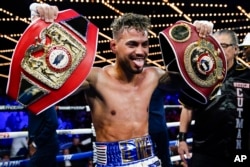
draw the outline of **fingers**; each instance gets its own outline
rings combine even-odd
[[[196,21],[192,24],[196,27],[197,32],[198,32],[200,37],[205,38],[210,34],[212,33],[213,29],[213,23],[208,21]]]
[[[191,156],[189,152],[188,151],[185,155],[184,152],[181,154],[179,154],[183,163],[185,164],[182,164],[186,167],[188,167],[188,160],[191,159]]]
[[[52,22],[57,18],[58,14],[58,10],[57,6],[44,5],[40,5],[38,6],[37,7],[37,13],[39,14],[40,18],[44,20],[46,22]]]
[[[31,15],[31,19],[32,21],[35,20],[35,19],[40,17],[42,19],[46,22],[52,22],[56,19],[58,15],[58,11],[59,11],[57,6],[54,6],[43,3],[42,4],[40,3],[32,3],[30,6]]]
[[[181,159],[185,166],[188,166],[188,163],[184,156],[184,154],[180,155]]]
[[[187,166],[188,162],[187,163],[187,159],[190,159],[191,158],[191,154],[189,152],[188,146],[186,142],[182,141],[179,143],[178,150],[178,152],[180,156],[182,161],[183,161],[186,166]]]

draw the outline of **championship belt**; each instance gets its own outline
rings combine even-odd
[[[18,42],[15,48],[12,59],[7,87],[7,95],[20,103],[33,113],[38,114],[58,102],[62,100],[79,88],[89,73],[94,62],[96,53],[98,36],[98,28],[93,24],[72,9],[68,9],[60,12],[57,19],[52,23],[47,23],[40,19],[38,19],[29,25]]]
[[[226,58],[223,50],[219,43],[210,35],[205,38],[200,38],[196,29],[194,25],[184,21],[180,21],[171,26],[165,29],[159,33],[159,39],[164,63],[168,71],[176,71],[180,73],[182,77],[183,81],[183,87],[182,91],[198,102],[202,104],[206,104],[208,99],[223,81],[226,75],[227,69]]]

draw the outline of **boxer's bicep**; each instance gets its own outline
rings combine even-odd
[[[171,79],[168,72],[166,72],[160,77],[159,82],[160,85],[165,85],[170,83],[171,81]]]
[[[79,94],[80,92],[85,90],[88,89],[89,89],[90,85],[89,87],[89,82],[85,80],[80,86],[79,88],[74,91],[71,95],[72,96]]]
[[[85,89],[85,90],[90,88],[92,86],[96,87],[95,86],[97,81],[97,77],[100,76],[101,68],[97,67],[92,67],[87,77],[83,83],[81,87],[83,88],[81,89]]]
[[[90,85],[88,81],[86,80],[82,83],[81,88],[83,90],[85,90],[90,88]]]
[[[183,79],[182,81],[180,73],[171,71],[168,71],[164,73],[160,78],[159,82],[159,86],[165,89],[170,91],[174,91],[179,90],[179,89],[182,85],[183,83]]]

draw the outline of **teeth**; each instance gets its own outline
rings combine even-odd
[[[135,60],[145,60],[142,58],[135,58]]]

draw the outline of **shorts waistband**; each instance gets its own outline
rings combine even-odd
[[[94,155],[96,159],[96,163],[101,165],[114,166],[120,166],[125,165],[132,164],[140,160],[146,159],[150,157],[154,156],[153,150],[152,143],[150,136],[145,136],[143,137],[127,140],[115,142],[95,142],[94,145]]]

